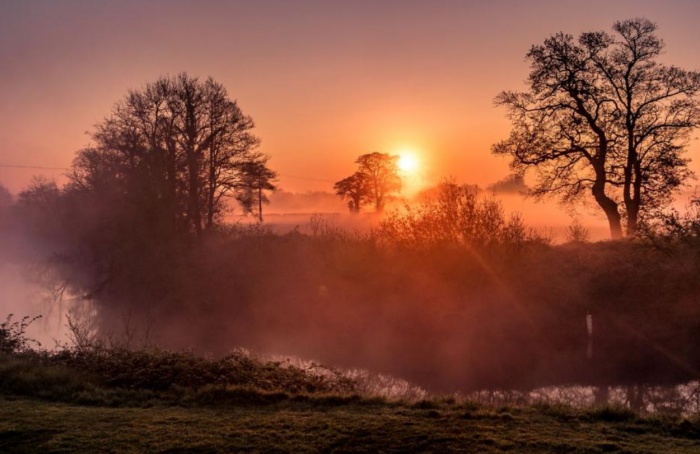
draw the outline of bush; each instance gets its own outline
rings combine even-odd
[[[5,392],[21,395],[37,397],[52,400],[71,400],[76,394],[86,392],[93,387],[88,379],[80,372],[62,365],[46,363],[41,355],[34,353],[25,353],[16,355],[0,354],[0,387]]]
[[[548,239],[526,228],[519,214],[506,215],[500,202],[494,199],[480,198],[473,189],[447,181],[438,186],[433,193],[427,195],[417,209],[407,206],[403,212],[395,212],[382,221],[377,232],[380,241],[389,244],[411,249],[420,248],[431,248],[442,245],[460,246],[483,251],[519,250],[531,244],[549,244]]]
[[[29,350],[31,344],[41,345],[38,342],[27,337],[26,332],[27,327],[42,316],[31,318],[27,315],[18,321],[13,321],[13,314],[9,314],[4,322],[0,323],[0,353],[17,353]]]
[[[236,352],[220,359],[210,359],[190,353],[168,351],[154,348],[134,350],[117,347],[109,347],[98,343],[73,349],[64,347],[54,352],[37,352],[30,349],[22,332],[28,323],[24,322],[7,323],[5,349],[0,354],[0,389],[15,394],[57,400],[93,404],[119,405],[124,404],[147,404],[151,401],[209,403],[221,400],[234,403],[266,402],[271,403],[297,395],[353,395],[356,382],[326,368],[323,374],[276,362],[264,362],[241,352]]]

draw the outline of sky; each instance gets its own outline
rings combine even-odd
[[[692,0],[638,1],[493,0],[315,1],[273,0],[241,1],[152,1],[0,0],[0,182],[15,193],[25,187],[36,173],[61,180],[62,168],[69,167],[76,151],[89,144],[88,132],[109,113],[113,105],[129,91],[163,76],[183,72],[202,78],[210,76],[223,84],[245,113],[253,117],[264,152],[271,156],[270,166],[280,174],[279,186],[286,191],[332,190],[333,183],[353,173],[355,158],[368,152],[400,153],[410,149],[420,160],[420,185],[432,185],[447,177],[484,187],[508,175],[508,160],[490,154],[491,145],[507,137],[510,128],[504,110],[493,106],[493,99],[501,90],[523,90],[528,71],[525,55],[529,48],[556,32],[609,31],[614,21],[643,16],[656,22],[667,46],[663,61],[688,69],[700,70],[700,2]],[[692,168],[700,171],[700,147],[695,140],[688,155],[697,161]],[[30,166],[56,169],[28,169],[2,166]]]

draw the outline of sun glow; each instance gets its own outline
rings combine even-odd
[[[411,149],[405,148],[395,154],[399,156],[397,161],[398,173],[402,181],[402,195],[408,197],[412,196],[425,187],[425,172],[424,163],[421,159],[420,155]]]
[[[397,163],[399,169],[403,174],[410,175],[415,173],[418,169],[419,165],[418,160],[414,154],[407,152],[401,153],[399,159]]]

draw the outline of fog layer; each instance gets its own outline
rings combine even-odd
[[[339,366],[366,369],[399,376],[435,390],[529,388],[567,384],[608,385],[678,383],[697,378],[700,361],[700,324],[697,237],[655,236],[655,242],[636,240],[595,243],[572,242],[557,246],[527,228],[517,216],[507,216],[498,203],[449,186],[440,196],[410,210],[387,215],[372,232],[356,233],[339,227],[330,220],[316,217],[306,230],[279,234],[259,225],[212,231],[196,242],[107,224],[98,219],[69,217],[69,228],[38,221],[25,207],[12,216],[18,221],[5,229],[20,238],[34,238],[33,248],[24,251],[27,262],[44,268],[44,282],[62,286],[81,297],[84,310],[74,314],[101,335],[133,344],[154,343],[171,348],[219,354],[241,347],[272,354],[293,355]],[[5,296],[30,313],[21,294],[5,291]],[[83,210],[72,203],[58,210]]]

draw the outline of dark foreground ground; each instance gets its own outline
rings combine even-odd
[[[148,408],[117,408],[76,405],[0,395],[0,453],[96,452],[203,453],[228,452],[457,452],[490,453],[500,452],[587,453],[617,452],[632,453],[700,453],[700,421],[655,417],[639,418],[625,410],[605,409],[583,412],[559,407],[499,408],[428,402],[405,404],[353,402],[334,405],[287,401],[270,405],[210,407],[155,406]]]

